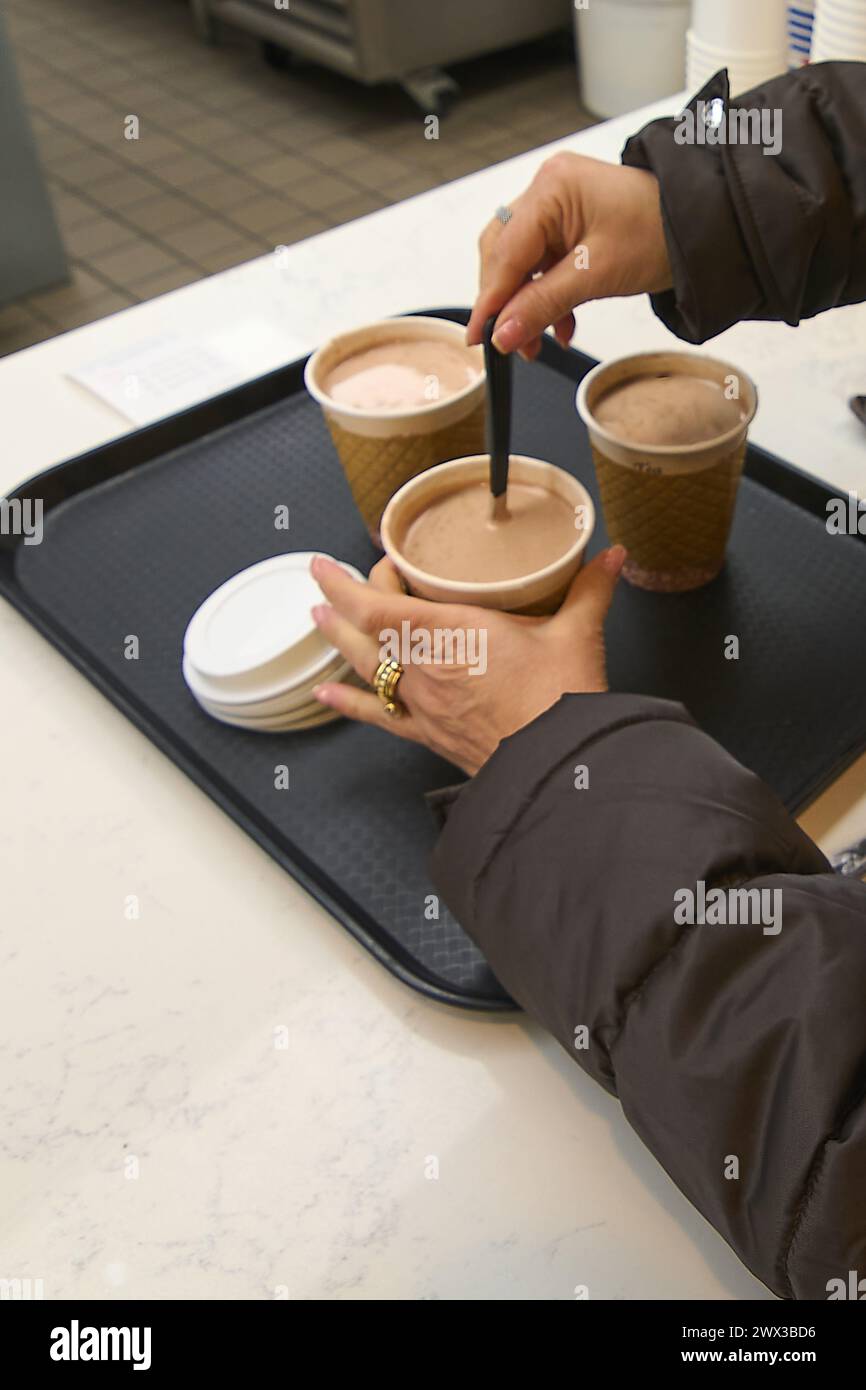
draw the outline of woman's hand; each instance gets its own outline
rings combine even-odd
[[[575,326],[573,307],[593,299],[662,291],[671,287],[672,277],[662,221],[657,178],[649,172],[560,151],[542,163],[530,187],[510,204],[513,217],[505,224],[494,218],[480,237],[480,291],[468,326],[468,343],[479,344],[485,322],[494,314],[498,315],[494,343],[503,354],[517,349],[530,358],[538,353],[543,330],[551,325],[563,346],[571,340]]]
[[[368,585],[353,579],[336,563],[317,556],[311,570],[329,603],[312,609],[316,624],[369,685],[392,640],[402,645],[398,657],[405,669],[396,696],[404,710],[402,717],[389,716],[376,693],[341,684],[324,684],[314,691],[318,699],[346,716],[381,727],[401,737],[423,744],[472,775],[486,762],[501,741],[553,705],[564,692],[599,692],[607,690],[603,625],[625,556],[622,546],[601,553],[577,575],[561,609],[550,618],[520,617],[482,608],[432,603],[405,595],[393,564],[386,557],[373,568]],[[407,660],[403,646],[423,657],[425,644],[435,658],[435,632],[452,634],[441,639],[440,660]]]

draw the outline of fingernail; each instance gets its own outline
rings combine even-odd
[[[515,349],[523,336],[523,326],[518,318],[510,318],[496,328],[492,338],[493,345],[500,353],[507,353]]]
[[[311,615],[317,626],[326,620],[331,610],[327,605],[315,605],[311,610]]]
[[[318,701],[324,704],[330,704],[330,690],[327,685],[313,687],[313,695]]]
[[[621,571],[626,558],[627,558],[627,552],[624,546],[617,544],[607,550],[604,556],[604,565],[607,571],[613,575],[618,575]]]

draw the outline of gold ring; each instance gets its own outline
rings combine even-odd
[[[373,678],[372,684],[375,691],[384,705],[385,711],[389,716],[400,717],[403,712],[403,707],[395,698],[398,684],[404,674],[404,667],[392,657],[379,663]]]

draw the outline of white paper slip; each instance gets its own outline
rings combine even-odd
[[[218,349],[206,342],[174,335],[166,335],[149,339],[98,361],[70,371],[68,375],[136,424],[143,425],[180,411],[222,392],[247,379],[247,374],[238,362],[229,361]]]

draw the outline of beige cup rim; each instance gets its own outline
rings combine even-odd
[[[598,437],[607,442],[646,455],[665,457],[687,457],[733,443],[746,432],[757,410],[758,394],[756,385],[748,374],[727,361],[710,355],[665,349],[656,349],[637,353],[624,354],[601,361],[584,376],[576,392],[576,408],[581,419]],[[627,363],[646,364],[655,359],[668,359],[672,357],[687,361],[708,363],[746,381],[751,391],[750,407],[737,424],[721,434],[696,443],[679,445],[661,445],[643,444],[617,436],[599,424],[587,402],[588,393],[601,376],[613,368]]]
[[[544,460],[512,453],[509,464],[520,463],[547,474],[553,472],[563,475],[575,489],[581,503],[588,508],[589,524],[579,533],[576,541],[563,555],[541,569],[506,580],[472,581],[448,579],[420,569],[405,559],[390,532],[395,513],[410,494],[423,482],[432,476],[464,471],[471,465],[489,461],[489,455],[479,454],[445,462],[425,470],[409,480],[390,498],[381,518],[380,533],[383,549],[399,570],[415,582],[461,593],[482,596],[493,595],[505,588],[517,585],[524,587],[554,576],[556,572],[568,566],[586,547],[595,529],[596,513],[592,498],[581,482],[565,470]]]
[[[462,345],[465,346],[465,325],[431,315],[399,315],[362,324],[333,335],[310,355],[304,368],[304,381],[306,389],[322,408],[327,408],[347,418],[390,420],[397,421],[431,415],[464,399],[477,390],[486,380],[486,371],[481,361],[477,378],[460,390],[440,400],[392,411],[373,411],[365,410],[336,401],[319,386],[315,376],[323,356],[342,340],[349,339],[376,329],[385,328],[391,330],[393,336],[400,336],[400,330],[405,325],[417,324],[455,330],[454,336],[460,335]],[[409,332],[406,337],[420,336]]]

